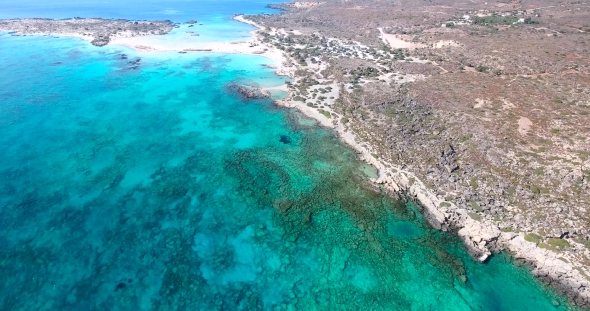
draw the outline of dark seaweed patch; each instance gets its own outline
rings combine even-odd
[[[293,141],[292,140],[289,136],[285,135],[280,135],[280,137],[279,141],[284,144],[289,144]]]

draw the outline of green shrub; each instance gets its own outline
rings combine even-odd
[[[569,247],[571,246],[568,241],[563,239],[557,238],[550,238],[552,239],[548,239],[547,242],[548,244],[558,248],[564,248]]]
[[[479,65],[475,68],[476,70],[476,71],[480,72],[484,73],[482,72],[487,72],[489,69],[490,68],[480,65]]]
[[[465,142],[469,140],[473,137],[473,134],[469,134],[461,136],[460,141],[461,143]]]
[[[518,17],[514,16],[502,16],[494,14],[495,15],[481,17],[475,16],[472,20],[473,24],[478,25],[484,25],[488,26],[495,25],[511,25],[517,22],[518,21]]]
[[[448,202],[442,202],[438,205],[441,207],[449,207],[452,205]]]
[[[539,244],[541,237],[539,235],[532,233],[528,234],[526,234],[524,238],[526,241],[536,243],[534,244]]]
[[[478,212],[482,212],[483,210],[476,201],[472,200],[469,201],[471,202],[469,202],[471,206],[474,210]]]
[[[332,117],[330,113],[329,112],[322,109],[318,109],[318,113],[319,112],[325,116],[325,117],[330,118]]]
[[[467,214],[473,219],[479,221],[482,219],[480,215],[477,214],[472,212],[468,212]]]
[[[538,247],[544,249],[550,250],[556,252],[559,250],[555,247],[542,242],[538,244]]]

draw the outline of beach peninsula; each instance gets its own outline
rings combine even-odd
[[[173,23],[169,21],[133,21],[118,19],[119,20],[95,18],[77,18],[57,20],[34,18],[28,19],[0,20],[0,30],[10,31],[18,35],[47,35],[68,36],[81,38],[90,42],[96,46],[103,46],[108,44],[114,38],[143,36],[152,35],[161,35],[169,33],[173,28]]]

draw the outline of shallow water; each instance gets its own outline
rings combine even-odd
[[[237,41],[247,38],[250,31],[255,30],[253,26],[237,22],[230,19],[233,14],[275,14],[277,10],[266,8],[266,4],[283,2],[276,0],[202,0],[193,1],[179,0],[163,0],[155,1],[133,0],[108,0],[99,2],[95,0],[56,0],[52,1],[40,0],[1,0],[0,5],[0,19],[27,18],[43,18],[62,19],[76,17],[92,18],[96,17],[135,20],[168,20],[178,23],[185,23],[192,20],[197,22],[194,26],[186,30],[195,32],[200,37],[190,39],[204,42]]]
[[[3,35],[0,43],[9,53],[0,53],[0,164],[0,245],[0,310],[126,310],[179,309],[210,310],[288,309],[297,310],[553,310],[553,302],[565,306],[563,299],[542,288],[525,269],[516,267],[504,256],[497,256],[484,266],[469,260],[456,237],[429,229],[414,205],[394,200],[361,187],[370,169],[355,160],[354,153],[340,145],[331,133],[313,126],[304,117],[274,107],[268,100],[244,102],[225,87],[235,81],[271,86],[283,82],[264,66],[266,59],[248,56],[157,54],[144,57],[125,49],[93,47],[76,39],[37,37],[15,37]],[[141,57],[140,68],[133,70],[127,62]]]
[[[143,55],[117,47],[98,48],[76,39],[0,35],[0,246],[0,310],[445,310],[571,310],[565,299],[540,285],[525,268],[517,267],[503,254],[484,265],[471,261],[456,236],[432,230],[424,221],[415,205],[378,194],[363,187],[368,177],[376,175],[375,169],[357,161],[353,152],[340,144],[331,132],[316,127],[314,122],[292,111],[275,108],[269,100],[243,101],[226,86],[235,82],[271,87],[285,82],[265,66],[267,59],[252,56],[166,53]],[[140,58],[138,69],[128,63]]]

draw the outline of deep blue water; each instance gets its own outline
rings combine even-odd
[[[142,54],[112,46],[97,48],[75,38],[19,37],[0,34],[0,278],[0,310],[559,310],[572,309],[562,297],[539,284],[525,268],[515,266],[506,255],[497,255],[487,265],[472,262],[455,236],[430,229],[414,204],[393,199],[366,189],[368,167],[358,162],[353,152],[340,144],[333,134],[293,111],[276,108],[269,100],[244,101],[227,86],[233,83],[279,85],[285,82],[264,65],[270,61],[255,56],[169,53]],[[207,12],[227,22],[238,2],[205,1],[218,11]],[[106,3],[92,12],[124,14],[132,4]],[[150,2],[148,6],[192,9],[199,2],[164,2]],[[241,11],[264,10],[259,2],[239,2]],[[128,61],[141,59],[138,69],[131,68]],[[61,14],[81,15],[72,7]]]

